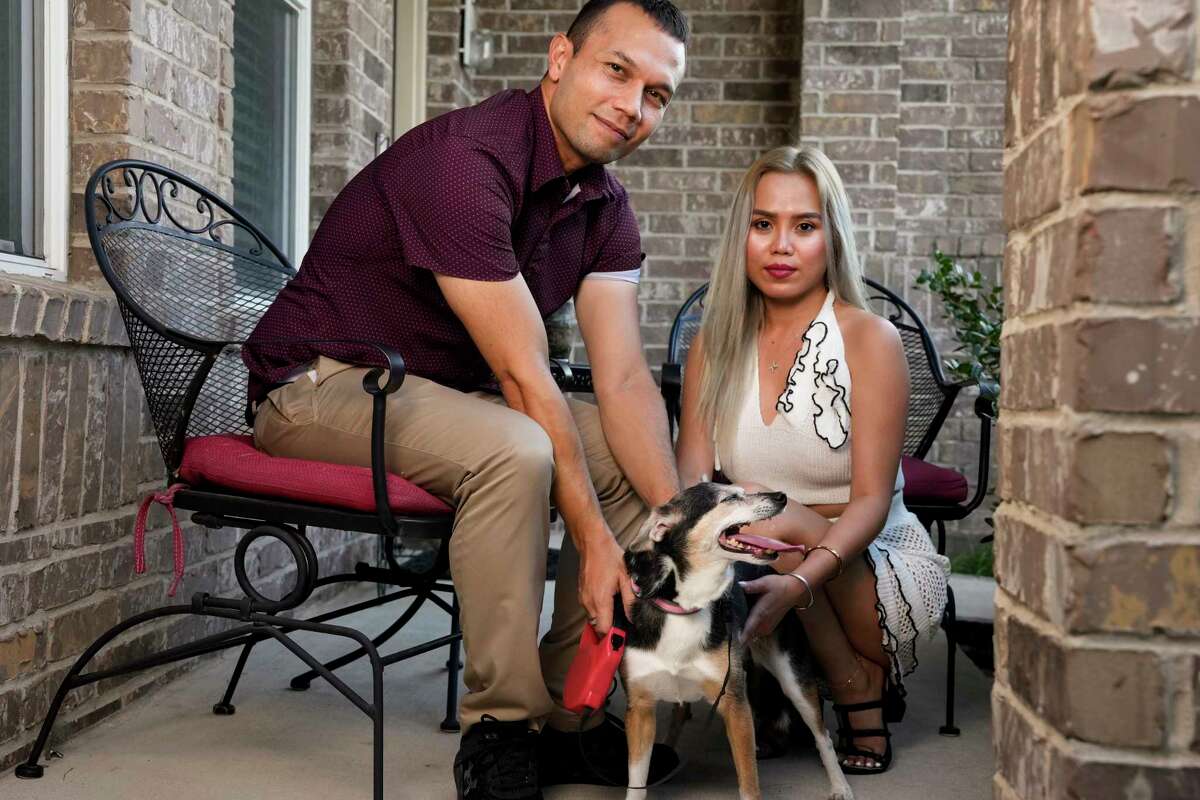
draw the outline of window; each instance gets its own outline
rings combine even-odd
[[[0,270],[60,279],[66,278],[68,222],[68,145],[67,102],[68,4],[35,0],[0,0]]]
[[[235,207],[277,244],[294,263],[298,263],[308,242],[308,189],[311,46],[311,24],[309,0],[258,0],[252,3],[237,3],[234,8],[233,174],[233,202]]]

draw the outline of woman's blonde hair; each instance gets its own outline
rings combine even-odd
[[[699,409],[701,418],[718,439],[726,434],[743,402],[747,364],[763,319],[763,296],[746,277],[746,244],[756,191],[761,178],[768,173],[805,174],[814,180],[819,194],[826,249],[825,284],[837,300],[866,309],[866,297],[847,195],[837,168],[821,150],[811,146],[783,146],[765,153],[749,168],[735,195],[706,297],[701,326],[705,358],[700,385]]]

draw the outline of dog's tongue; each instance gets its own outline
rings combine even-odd
[[[806,550],[805,545],[793,545],[769,538],[751,534],[744,534],[738,533],[730,538],[743,544],[765,550],[783,553],[784,552],[797,552]]]

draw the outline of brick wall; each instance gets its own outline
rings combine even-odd
[[[73,3],[71,76],[72,247],[69,283],[64,284],[0,275],[0,769],[7,769],[26,753],[58,684],[78,654],[106,628],[131,615],[165,603],[171,568],[170,532],[164,513],[151,514],[148,536],[149,573],[135,577],[130,543],[137,497],[163,485],[163,467],[115,301],[103,284],[83,230],[82,195],[88,175],[102,163],[115,157],[144,157],[184,171],[228,197],[232,190],[232,0],[91,0]],[[52,742],[104,717],[186,667],[177,666],[84,688],[72,694]],[[185,522],[188,574],[179,593],[235,591],[231,558],[237,531],[206,532]],[[126,658],[185,641],[208,628],[211,621],[179,620],[145,626],[115,648]],[[381,32],[369,44],[390,69],[390,2],[349,3],[350,27],[366,40],[367,19]],[[290,561],[280,545],[257,548],[249,568],[267,594],[290,582]],[[325,565],[345,564],[370,553],[367,537],[321,532],[315,537]],[[374,124],[363,114],[361,136],[349,128],[346,160],[362,157],[361,139],[371,140]],[[391,107],[356,76],[356,101],[379,110]],[[362,75],[391,84],[367,58],[365,45],[357,55]],[[347,4],[321,0],[315,5],[347,9]]]
[[[1004,280],[1010,297],[1005,328],[1001,428],[1001,505],[997,517],[997,669],[993,700],[996,757],[995,798],[1104,798],[1200,796],[1200,431],[1200,248],[1200,78],[1196,63],[1197,9],[1193,0],[1137,4],[1108,0],[1013,0],[1008,66],[1009,90],[1005,161],[1005,216],[1009,231]]]
[[[311,225],[314,230],[337,193],[375,154],[379,140],[391,137],[394,4],[385,0],[372,0],[356,3],[316,2],[313,10],[312,151]]]
[[[998,280],[1004,243],[1002,215],[1001,174],[1007,0],[806,0],[804,5],[800,139],[820,145],[838,165],[852,199],[866,273],[905,296],[931,328],[941,353],[949,356],[955,345],[934,296],[913,286],[918,272],[931,266],[934,247],[955,257],[965,268],[979,270],[992,281]],[[972,413],[972,397],[964,397],[944,426],[929,459],[961,470],[974,483],[978,454],[978,423]],[[987,529],[981,512],[951,527],[953,550],[968,546]]]

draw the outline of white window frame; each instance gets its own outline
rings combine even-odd
[[[310,201],[312,74],[312,0],[281,0],[296,13],[296,27],[294,79],[291,89],[295,123],[291,148],[294,155],[294,173],[291,177],[293,218],[291,233],[291,251],[287,250],[289,242],[277,242],[291,263],[297,267],[307,251],[310,239],[309,221]]]
[[[310,193],[312,77],[312,0],[283,0],[297,12],[295,79],[293,90],[293,99],[295,111],[295,137],[292,145],[295,156],[295,174],[292,181],[294,194],[293,202],[294,214],[292,239],[294,252],[286,254],[294,265],[298,266],[306,253],[310,239]]]
[[[413,127],[425,121],[426,109],[426,73],[428,0],[395,0],[395,12],[393,89],[393,139],[398,138]]]
[[[39,108],[40,118],[35,135],[39,136],[42,152],[42,167],[36,179],[40,181],[41,203],[37,211],[41,216],[42,258],[32,258],[0,251],[0,272],[28,275],[62,281],[67,279],[69,236],[70,193],[68,100],[69,96],[69,4],[64,2],[34,2],[34,13],[43,15],[40,21],[42,89]]]

